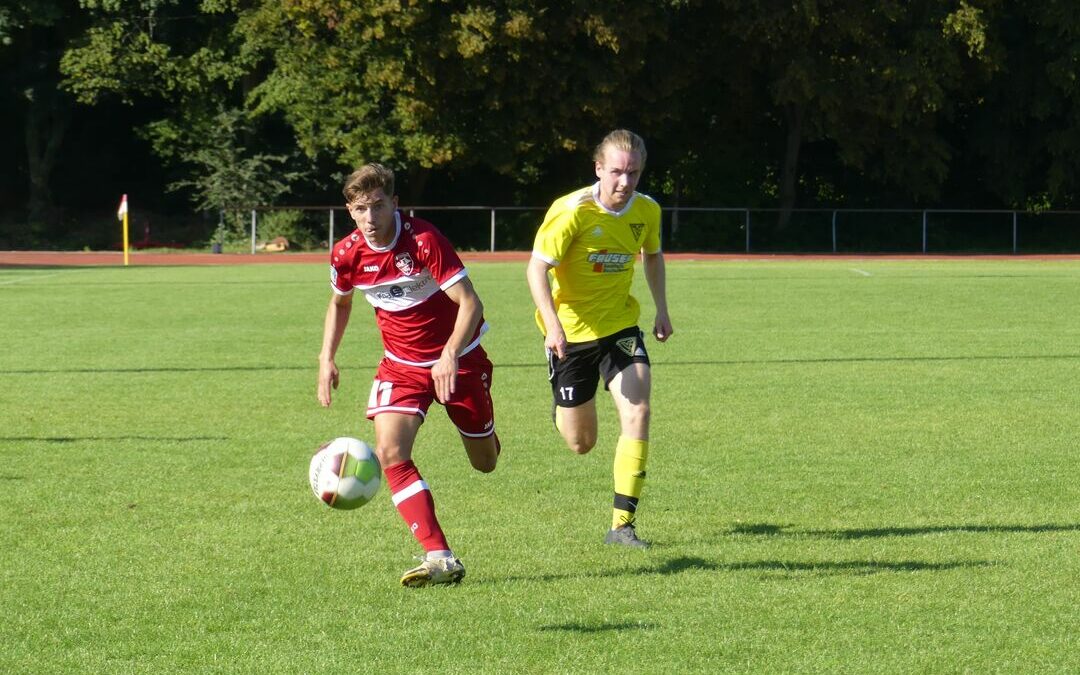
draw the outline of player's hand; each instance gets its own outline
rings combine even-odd
[[[665,313],[658,313],[655,320],[653,331],[654,336],[659,342],[664,342],[674,333],[669,316]]]
[[[555,354],[557,358],[562,359],[565,357],[567,342],[564,332],[560,324],[556,329],[549,328],[546,335],[544,345],[546,349]]]
[[[331,404],[331,389],[337,389],[339,384],[339,372],[333,360],[320,362],[319,375],[317,390],[318,399],[320,404],[324,407],[329,407]]]
[[[433,365],[431,372],[437,400],[441,403],[445,404],[456,390],[456,379],[458,367],[458,359],[444,351],[437,362]]]

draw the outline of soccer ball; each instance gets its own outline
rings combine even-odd
[[[381,467],[371,447],[361,440],[348,437],[339,437],[321,446],[312,457],[309,470],[310,483],[315,496],[330,507],[338,509],[355,509],[368,503],[377,492],[381,482]]]

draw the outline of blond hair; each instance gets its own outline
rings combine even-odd
[[[594,150],[594,161],[603,163],[605,149],[609,147],[630,153],[635,151],[639,154],[642,166],[646,163],[647,154],[644,140],[634,132],[624,129],[618,129],[609,133]]]
[[[343,191],[347,203],[351,203],[359,197],[381,188],[387,196],[393,197],[395,188],[395,176],[393,170],[379,163],[369,163],[354,171],[346,180]]]

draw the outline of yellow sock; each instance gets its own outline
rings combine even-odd
[[[648,452],[648,441],[628,438],[620,435],[616,449],[614,463],[614,492],[612,529],[634,522],[638,501],[641,495],[646,473],[645,469]]]

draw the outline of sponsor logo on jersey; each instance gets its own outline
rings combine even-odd
[[[642,232],[644,228],[644,223],[630,223],[629,226],[632,232],[635,241],[639,240]]]
[[[635,356],[636,337],[627,337],[615,341],[618,348],[631,357]]]
[[[335,267],[331,266],[330,269],[330,276],[332,284],[336,286],[338,278],[338,272]]]
[[[377,272],[381,269],[379,265],[363,265],[363,272],[367,273],[368,272]]]
[[[403,285],[395,285],[391,286],[385,290],[381,290],[374,293],[375,297],[381,300],[399,299],[409,295],[415,294],[422,290],[432,281],[431,277],[425,275],[416,282]]]
[[[610,253],[605,250],[602,250],[588,254],[587,261],[593,264],[593,271],[599,273],[605,273],[620,272],[624,271],[633,260],[633,255],[625,253]]]
[[[413,273],[414,265],[411,256],[408,252],[395,254],[395,265],[404,275],[410,275]]]

